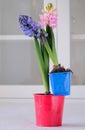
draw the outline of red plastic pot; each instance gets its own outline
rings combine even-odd
[[[34,94],[35,109],[36,119],[36,125],[39,126],[61,126],[62,124],[63,111],[64,101],[64,96],[57,96],[53,95],[49,94],[51,95],[39,94]]]

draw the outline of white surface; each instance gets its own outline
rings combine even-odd
[[[16,101],[17,102],[10,100],[10,101],[6,99],[7,100],[3,99],[5,100],[0,100],[0,130],[56,130],[54,129],[59,130],[85,130],[85,103],[80,103],[80,104],[77,102],[75,103],[71,101],[65,102],[64,109],[63,122],[63,126],[59,127],[39,127],[35,125],[35,120],[34,107],[33,100],[26,99],[28,100],[24,101],[26,100]]]

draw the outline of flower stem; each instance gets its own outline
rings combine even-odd
[[[58,60],[56,50],[54,51],[53,52],[49,45],[47,40],[46,39],[45,37],[44,41],[44,45],[52,61],[54,65],[58,65]]]
[[[36,53],[38,60],[39,65],[41,73],[44,86],[44,90],[46,94],[47,93],[49,92],[49,84],[47,75],[45,71],[45,68],[43,60],[39,46],[39,42],[38,42],[37,38],[34,37],[34,43],[36,51]]]

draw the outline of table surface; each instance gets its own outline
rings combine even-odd
[[[39,127],[35,125],[35,121],[34,104],[32,98],[31,100],[25,101],[6,101],[8,100],[4,101],[0,101],[0,130],[56,130],[54,129],[63,130],[85,130],[85,103],[74,103],[67,101],[69,102],[65,102],[64,107],[63,121],[63,125],[60,127]]]

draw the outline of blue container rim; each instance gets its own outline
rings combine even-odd
[[[69,73],[73,73],[69,71],[65,72],[57,72],[49,73],[49,75],[55,74],[59,74],[63,73],[64,74]]]

